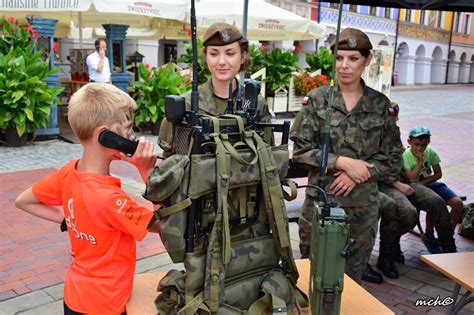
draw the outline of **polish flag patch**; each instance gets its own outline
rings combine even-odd
[[[305,106],[309,104],[309,98],[310,97],[306,96],[302,99],[302,105]]]

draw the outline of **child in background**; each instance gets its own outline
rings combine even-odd
[[[420,125],[410,129],[408,141],[410,147],[405,150],[403,155],[404,165],[407,175],[410,180],[417,180],[434,191],[445,200],[451,209],[450,216],[454,229],[463,211],[463,201],[444,183],[438,181],[442,176],[442,172],[440,164],[440,159],[438,155],[429,145],[431,138],[431,131],[426,127]],[[431,216],[427,215],[426,220],[426,229],[424,237],[425,243],[432,253],[442,252],[440,248],[436,248],[436,240],[433,232],[434,230]]]

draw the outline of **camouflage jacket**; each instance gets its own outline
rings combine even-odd
[[[217,97],[213,94],[213,90],[211,80],[209,80],[198,87],[199,97],[199,113],[204,114],[211,115],[216,117],[222,114],[219,110],[217,102]],[[173,129],[171,124],[164,118],[161,124],[158,140],[159,146],[163,149],[165,158],[173,154]],[[260,110],[260,122],[271,122],[271,118],[265,98],[259,95],[257,105]],[[186,110],[191,110],[191,90],[184,95],[186,103]],[[267,138],[266,134],[265,138]]]
[[[363,95],[351,112],[347,112],[343,98],[339,91],[335,96],[335,101],[332,109],[331,130],[331,144],[328,159],[328,173],[331,183],[333,179],[334,163],[338,156],[343,156],[368,161],[376,166],[370,170],[372,176],[367,182],[357,185],[348,197],[339,197],[340,206],[351,206],[366,205],[377,199],[377,180],[393,181],[398,178],[401,165],[401,151],[396,142],[397,137],[401,145],[399,129],[396,124],[396,120],[389,117],[390,111],[390,101],[383,94],[368,87],[362,82],[364,89]],[[324,86],[311,91],[308,95],[309,103],[300,110],[294,122],[289,135],[294,142],[294,151],[293,158],[296,163],[302,164],[309,169],[309,184],[317,184],[321,154],[322,134],[326,118],[326,112],[328,108],[328,88]]]

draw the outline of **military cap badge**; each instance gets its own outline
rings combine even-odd
[[[355,36],[352,36],[348,38],[348,43],[351,48],[356,48],[357,46],[357,40]]]
[[[221,37],[222,41],[226,43],[230,40],[230,36],[228,32],[226,31],[228,30],[224,30],[220,32]]]

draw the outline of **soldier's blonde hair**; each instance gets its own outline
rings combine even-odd
[[[91,138],[95,129],[99,126],[104,125],[108,127],[115,123],[127,122],[133,119],[135,111],[137,107],[135,101],[126,93],[111,84],[101,83],[89,83],[77,91],[71,98],[68,107],[68,121],[75,135],[81,140],[87,140]]]

